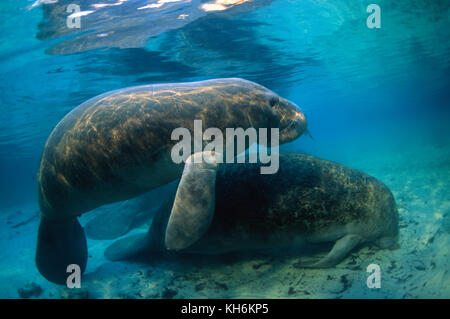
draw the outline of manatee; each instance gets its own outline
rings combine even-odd
[[[97,240],[103,240],[114,239],[123,235],[124,235],[135,226],[139,226],[142,221],[150,219],[156,211],[156,208],[151,209],[147,207],[143,210],[139,210],[138,206],[127,203],[130,201],[121,202],[119,207],[115,206],[105,210],[103,210],[87,223],[84,228],[87,236],[89,238]]]
[[[120,1],[109,3],[109,1],[79,0],[75,2],[71,0],[38,0],[28,7],[30,9],[42,4],[43,18],[42,22],[38,24],[38,30],[37,39],[45,40],[58,38],[62,40],[45,51],[50,54],[71,54],[101,48],[130,48],[145,47],[147,40],[151,37],[157,36],[168,31],[180,29],[203,18],[207,18],[213,15],[217,17],[233,17],[243,13],[250,12],[258,8],[269,5],[273,0],[212,0],[146,1],[150,3],[142,3],[145,1]],[[67,10],[71,4],[78,4],[82,11],[78,13],[83,28],[69,28],[67,24],[69,14]]]
[[[166,194],[171,192],[173,188],[177,186],[177,182],[172,182],[152,190],[144,195],[128,200],[110,205],[101,207],[94,217],[87,222],[84,227],[87,237],[96,240],[109,240],[117,238],[124,235],[132,229],[148,222],[152,217],[166,197]]]
[[[129,199],[179,178],[183,171],[184,163],[175,164],[171,157],[171,149],[178,142],[171,139],[171,133],[177,128],[181,127],[193,132],[194,119],[201,120],[204,129],[215,127],[224,132],[226,128],[280,128],[279,140],[280,144],[295,140],[305,131],[307,123],[304,115],[298,106],[260,85],[243,79],[232,78],[208,80],[197,82],[146,85],[120,89],[97,96],[81,104],[65,116],[53,130],[44,147],[38,173],[38,197],[41,215],[36,252],[36,264],[40,273],[51,282],[64,284],[67,278],[66,269],[69,264],[77,264],[84,272],[87,262],[87,245],[84,231],[76,218],[82,214],[105,204]]]
[[[398,212],[392,193],[382,182],[360,171],[329,161],[302,154],[282,153],[279,158],[280,168],[276,174],[261,175],[259,171],[260,163],[232,164],[215,165],[211,164],[198,164],[192,168],[186,163],[185,174],[196,177],[183,176],[177,189],[161,207],[156,214],[148,232],[120,239],[107,248],[104,255],[111,261],[123,260],[160,253],[222,254],[235,251],[256,250],[289,246],[294,247],[331,242],[335,244],[327,255],[316,262],[299,264],[303,267],[325,268],[334,266],[344,259],[356,246],[368,243],[375,243],[381,248],[393,248],[398,241]],[[204,194],[209,191],[198,191],[203,187],[216,195],[214,209],[210,211],[210,206],[197,204],[203,200],[194,194]],[[199,183],[199,177],[204,173],[204,177]]]

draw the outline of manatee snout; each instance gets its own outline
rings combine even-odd
[[[244,89],[242,94],[237,98],[233,99],[237,109],[243,110],[243,117],[248,117],[250,126],[262,128],[278,128],[280,133],[279,140],[279,144],[288,143],[298,138],[306,131],[307,125],[307,121],[304,113],[300,107],[293,102],[280,96],[274,92],[258,84],[242,79],[227,79],[227,81],[231,81],[238,83]]]
[[[306,131],[307,127],[307,121],[305,115],[298,105],[286,99],[280,98],[280,100],[278,108],[278,112],[281,116],[279,127],[280,127],[280,143],[287,143],[292,141],[298,138]]]

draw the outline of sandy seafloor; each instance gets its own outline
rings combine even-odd
[[[88,266],[82,281],[82,289],[70,289],[50,283],[40,276],[34,264],[34,254],[39,217],[37,206],[15,207],[0,215],[0,298],[175,298],[450,298],[450,216],[449,180],[450,164],[450,148],[447,143],[432,144],[425,139],[414,143],[415,148],[405,144],[369,146],[340,159],[341,163],[360,169],[378,178],[389,186],[393,193],[399,208],[400,220],[400,248],[393,250],[380,250],[374,247],[366,246],[351,253],[342,263],[331,269],[299,269],[294,266],[301,256],[292,251],[283,254],[243,253],[223,257],[157,258],[149,262],[110,262],[103,257],[104,250],[112,241],[88,240],[89,254]],[[369,289],[366,285],[367,275],[366,266],[373,263],[381,266],[381,289]],[[144,224],[130,233],[145,232],[148,227]],[[82,217],[82,223],[95,216],[95,211]]]

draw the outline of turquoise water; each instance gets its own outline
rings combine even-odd
[[[1,227],[0,298],[18,298],[19,290],[33,283],[42,288],[32,297],[57,298],[72,294],[42,279],[33,264],[38,221],[37,214],[36,174],[41,153],[47,137],[60,119],[72,109],[89,98],[114,89],[143,84],[190,81],[224,77],[240,77],[259,83],[301,106],[307,117],[312,138],[303,137],[281,148],[285,151],[306,153],[365,171],[384,182],[394,194],[400,213],[400,248],[393,251],[380,251],[363,248],[350,256],[362,265],[359,270],[348,269],[349,259],[334,270],[299,270],[291,267],[296,257],[277,258],[260,256],[231,263],[218,261],[182,264],[172,261],[146,265],[141,276],[142,265],[109,262],[103,259],[102,250],[109,242],[89,241],[91,257],[87,271],[85,288],[91,297],[187,297],[390,298],[450,298],[449,260],[450,168],[449,119],[450,25],[450,3],[446,1],[376,1],[381,9],[381,29],[369,29],[366,24],[368,1],[264,1],[233,1],[212,6],[213,1],[90,1],[62,0],[33,6],[33,0],[2,0],[0,4],[0,210]],[[367,289],[365,267],[376,260],[385,270],[382,289]],[[65,8],[71,3],[80,5],[82,12],[94,11],[81,17],[81,29],[67,29]],[[351,283],[343,285],[342,277]],[[227,282],[226,289],[218,283]]]

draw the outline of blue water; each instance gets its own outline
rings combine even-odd
[[[167,2],[154,0],[102,1],[97,3],[117,5],[94,8],[95,1],[62,1],[30,7],[34,1],[18,0],[1,0],[0,5],[0,208],[3,231],[1,246],[0,287],[6,286],[14,276],[12,288],[0,289],[0,298],[17,298],[19,289],[35,281],[45,290],[39,297],[59,297],[36,272],[33,262],[37,218],[11,229],[37,212],[36,174],[41,153],[47,137],[61,118],[80,103],[96,95],[123,87],[153,83],[190,81],[223,77],[241,77],[263,85],[301,106],[307,117],[312,138],[303,137],[281,148],[288,151],[306,153],[360,169],[380,179],[391,189],[400,208],[402,243],[399,251],[378,255],[380,262],[397,262],[385,290],[372,291],[354,279],[351,289],[340,295],[331,288],[317,289],[310,295],[290,294],[283,290],[285,271],[280,260],[270,289],[261,284],[266,293],[261,293],[256,282],[246,288],[237,284],[224,293],[219,289],[208,291],[207,295],[218,297],[283,297],[446,298],[450,297],[448,246],[450,203],[449,189],[450,171],[450,1],[393,0],[377,0],[381,10],[381,29],[368,29],[366,7],[373,1],[323,0],[285,1],[236,1],[219,11],[204,11],[200,6],[214,1],[189,1]],[[81,29],[65,29],[64,9],[69,3],[79,4],[82,11],[95,11],[81,18]],[[315,277],[306,284],[322,288],[324,273],[313,272]],[[203,296],[201,291],[178,292],[177,297]],[[161,283],[147,297],[160,297],[165,284]],[[103,295],[100,288],[92,288],[96,297],[125,297],[118,294]],[[365,277],[365,264],[359,274],[349,278]],[[156,8],[136,9],[153,3]],[[18,260],[27,261],[22,268],[17,266]],[[425,264],[413,268],[416,259]],[[118,272],[106,264],[107,272]]]

